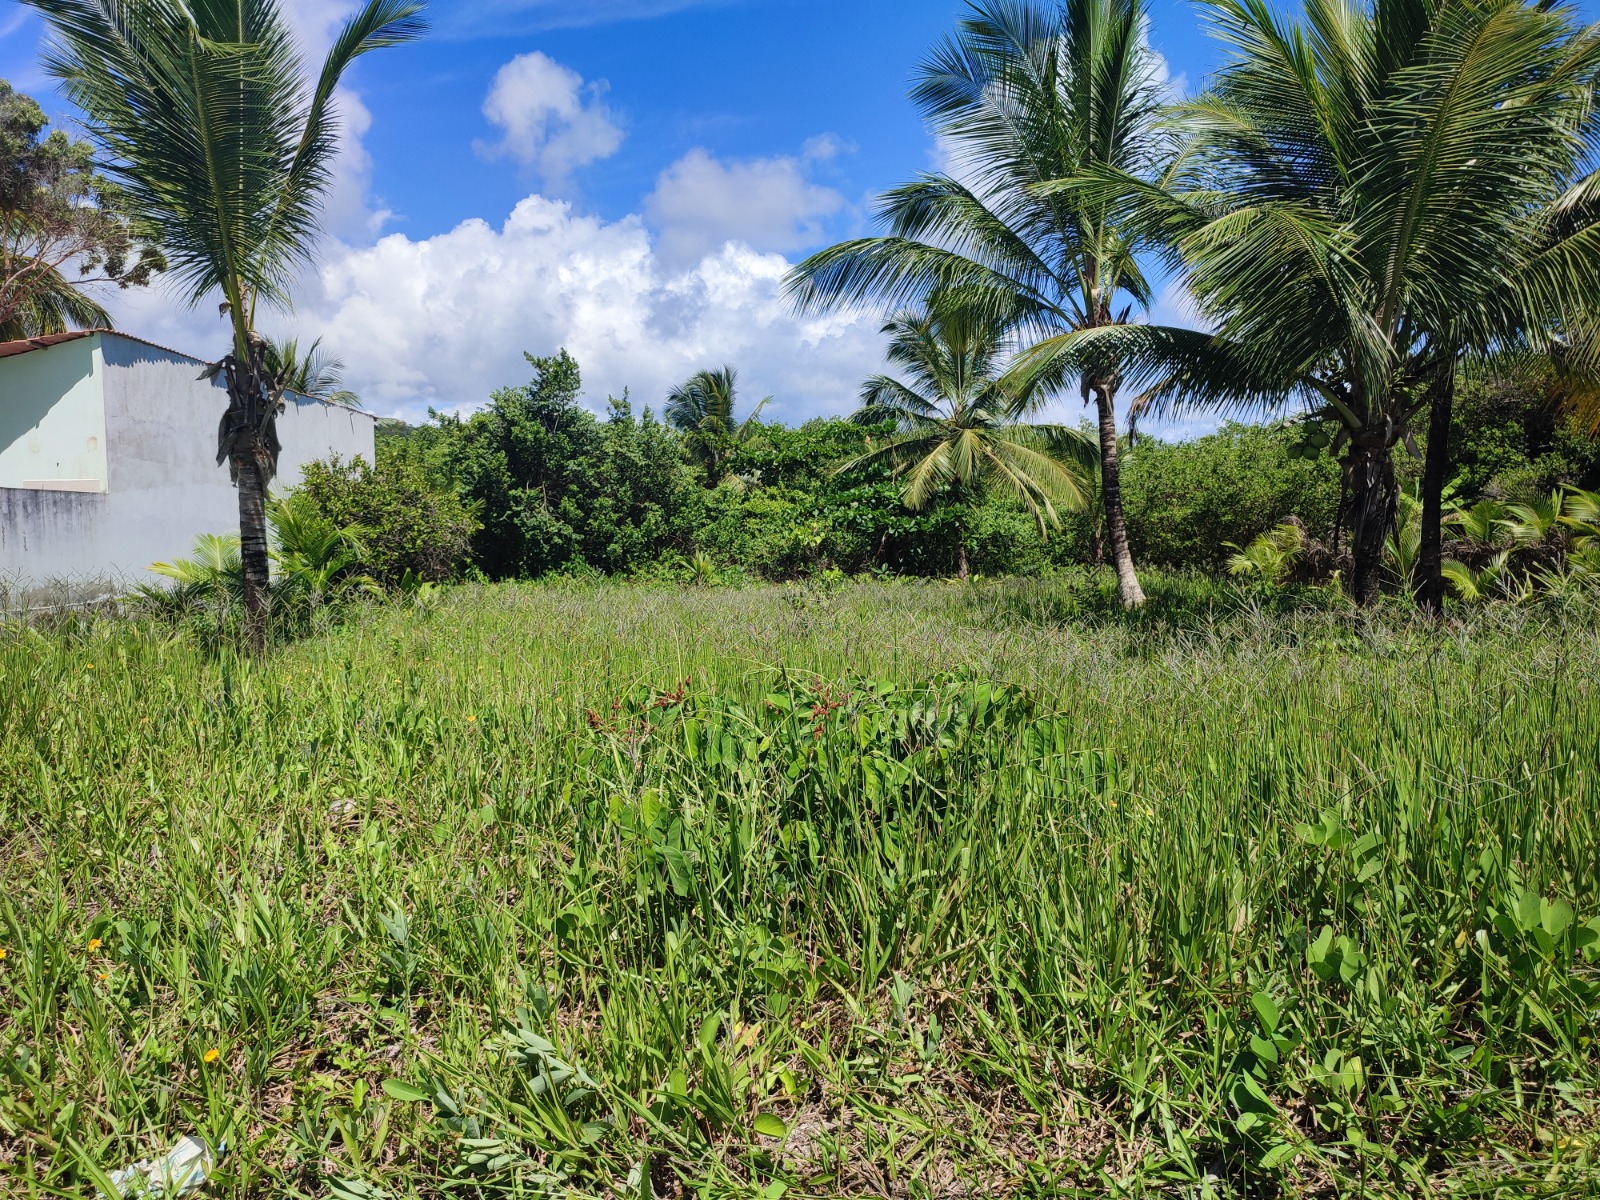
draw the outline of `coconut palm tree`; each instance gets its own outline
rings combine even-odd
[[[667,423],[685,434],[685,445],[692,460],[704,469],[707,486],[713,486],[721,480],[721,464],[730,448],[747,441],[759,427],[758,418],[772,397],[765,397],[742,423],[736,424],[734,415],[737,401],[736,372],[730,365],[718,369],[701,371],[670,392],[663,410]]]
[[[1354,561],[1351,586],[1359,603],[1375,601],[1398,499],[1392,453],[1432,405],[1432,455],[1425,478],[1419,570],[1438,587],[1438,533],[1450,399],[1459,362],[1517,346],[1554,348],[1553,333],[1595,309],[1600,232],[1593,219],[1597,184],[1578,175],[1596,141],[1594,81],[1600,65],[1600,39],[1563,8],[1514,0],[1307,0],[1303,22],[1286,22],[1266,0],[1211,0],[1214,30],[1233,52],[1210,93],[1178,109],[1188,141],[1160,184],[1126,172],[1108,188],[1068,177],[1057,187],[1101,200],[1120,188],[1123,223],[1165,242],[1213,336],[1134,328],[1063,337],[1039,349],[1028,367],[1061,370],[1061,362],[1117,354],[1126,368],[1151,374],[1168,408],[1307,400],[1315,418],[1337,422]]]
[[[266,370],[267,342],[255,329],[258,303],[284,304],[295,271],[310,261],[318,236],[319,206],[330,182],[338,131],[333,94],[349,65],[364,53],[412,40],[424,30],[420,0],[368,0],[341,30],[315,78],[309,78],[276,0],[24,0],[47,17],[54,38],[44,60],[68,98],[79,106],[136,223],[159,243],[190,304],[217,297],[232,327],[232,346],[212,371],[226,380],[229,403],[219,431],[218,462],[227,462],[238,489],[246,609],[252,642],[262,644],[268,601],[269,565],[265,501],[280,449],[275,427],[281,401]]]
[[[959,287],[993,311],[1014,320],[1019,331],[1035,337],[1123,324],[1151,301],[1151,289],[1136,260],[1142,244],[1114,220],[1113,206],[1063,188],[1045,190],[1041,185],[1107,170],[1140,178],[1154,172],[1167,144],[1157,120],[1165,96],[1160,64],[1145,40],[1145,0],[1068,0],[1057,7],[1011,0],[981,0],[921,70],[912,97],[959,167],[952,173],[935,173],[889,192],[879,204],[888,235],[846,242],[809,257],[791,275],[791,294],[804,309],[868,301],[915,304],[937,289]],[[1116,404],[1125,374],[1116,355],[1082,356],[1076,367],[1080,395],[1095,405],[1100,445],[1102,503],[1123,605],[1136,607],[1144,598],[1131,555],[1121,499]]]
[[[1025,417],[1036,406],[1033,393],[1013,391],[1001,382],[1008,331],[1005,321],[978,307],[967,307],[936,294],[927,309],[902,311],[883,325],[882,332],[890,337],[887,359],[904,370],[905,379],[876,375],[863,385],[862,405],[850,419],[865,426],[894,421],[898,431],[891,439],[838,468],[842,474],[876,463],[889,463],[901,485],[900,500],[915,512],[942,498],[964,503],[993,488],[1019,501],[1035,519],[1043,537],[1059,524],[1059,510],[1081,511],[1086,505],[1099,450],[1092,438],[1067,426],[1026,422]],[[963,580],[969,575],[965,528],[958,533],[958,571]]]
[[[265,357],[266,371],[270,388],[280,394],[287,391],[352,408],[360,408],[362,404],[360,397],[344,385],[344,362],[321,348],[321,338],[314,340],[302,355],[297,338],[267,340]]]

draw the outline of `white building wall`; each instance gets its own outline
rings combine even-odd
[[[104,367],[101,374],[108,487],[104,495],[76,495],[0,486],[0,579],[38,583],[67,581],[95,590],[111,590],[149,579],[148,564],[186,556],[199,533],[237,533],[237,496],[226,466],[215,463],[217,428],[227,403],[223,385],[200,379],[201,361],[115,335],[99,335],[0,361],[0,394],[8,393],[6,367],[93,343]],[[374,461],[374,418],[349,409],[293,397],[278,424],[283,447],[278,487],[291,487],[300,480],[305,463],[333,455]]]
[[[0,360],[0,487],[44,487],[56,490],[105,492],[107,483],[106,431],[102,398],[105,370],[98,338],[87,338]]]

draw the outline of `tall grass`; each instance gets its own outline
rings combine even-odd
[[[1188,620],[1059,619],[1086,606],[1057,583],[734,590],[530,586],[456,590],[434,608],[380,608],[259,662],[215,654],[153,622],[113,620],[0,632],[0,1066],[0,1155],[10,1196],[89,1195],[105,1171],[193,1132],[227,1148],[210,1193],[223,1196],[839,1195],[1544,1195],[1584,1193],[1600,1180],[1597,754],[1600,642],[1592,612],[1490,612],[1448,629],[1337,612],[1264,613],[1235,602]]]

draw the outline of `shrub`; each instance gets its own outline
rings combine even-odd
[[[1171,444],[1142,438],[1130,454],[1121,480],[1135,561],[1141,565],[1198,569],[1221,574],[1228,566],[1232,546],[1246,546],[1290,516],[1298,518],[1308,536],[1321,542],[1330,542],[1339,504],[1339,466],[1327,454],[1308,459],[1289,456],[1299,434],[1279,427],[1229,424],[1217,433]]]
[[[361,458],[345,463],[337,457],[307,465],[297,495],[306,499],[333,526],[345,531],[359,546],[359,569],[382,586],[397,587],[409,576],[421,582],[440,582],[454,577],[465,564],[476,520],[454,491],[435,489],[419,463],[389,457],[376,468]]]

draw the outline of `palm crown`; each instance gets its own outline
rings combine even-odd
[[[266,371],[272,387],[279,392],[292,391],[308,397],[355,408],[361,407],[361,398],[345,386],[343,361],[322,348],[321,339],[315,339],[302,353],[297,339],[268,340],[265,350]]]
[[[1001,382],[1008,331],[1004,321],[989,313],[935,296],[927,310],[903,311],[889,320],[881,331],[890,337],[887,359],[902,369],[904,379],[881,374],[866,381],[854,422],[873,425],[893,421],[898,429],[893,438],[839,468],[843,473],[887,461],[901,483],[901,500],[909,509],[920,510],[942,495],[968,496],[995,487],[1021,503],[1035,517],[1042,535],[1059,523],[1059,511],[1085,508],[1096,453],[1092,440],[1077,430],[1054,424],[1030,423],[1024,419],[1036,401],[1032,392],[1011,390]]]
[[[708,482],[718,482],[715,477],[728,447],[747,440],[759,426],[758,417],[771,398],[763,398],[743,423],[736,424],[735,411],[737,401],[736,372],[732,367],[699,371],[669,394],[664,409],[667,422],[685,434],[685,443],[691,458],[706,469]]]

